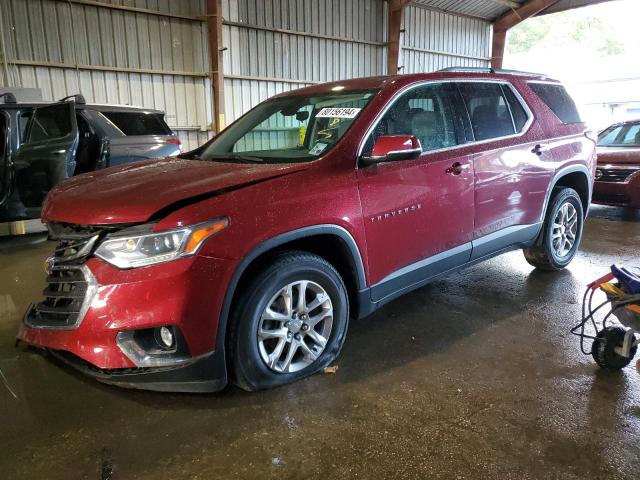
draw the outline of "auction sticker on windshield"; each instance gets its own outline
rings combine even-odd
[[[359,112],[360,112],[361,108],[324,108],[319,111],[316,117],[323,118],[355,118]]]

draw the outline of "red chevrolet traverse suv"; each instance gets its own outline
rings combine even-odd
[[[628,207],[640,209],[640,120],[622,122],[612,125],[600,133],[597,148],[598,157],[593,196],[594,203]]]
[[[93,172],[67,180],[50,192],[42,216],[58,246],[49,261],[44,300],[29,307],[18,335],[22,342],[48,350],[52,355],[105,382],[127,387],[179,391],[215,391],[231,381],[249,391],[285,384],[317,372],[335,360],[345,340],[349,319],[366,316],[382,305],[449,272],[510,250],[523,248],[528,263],[545,270],[560,270],[573,259],[581,239],[584,219],[590,202],[595,158],[595,137],[587,132],[563,86],[542,76],[469,69],[352,80],[318,85],[275,96],[252,109],[225,130],[193,160],[171,158]]]

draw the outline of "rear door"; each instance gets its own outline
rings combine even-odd
[[[534,119],[532,112],[511,83],[504,81],[470,81],[458,83],[467,108],[474,147],[473,161],[475,174],[475,217],[473,258],[478,258],[516,243],[529,240],[528,236],[535,236],[545,202],[547,187],[555,169],[553,157],[550,153],[544,131]]]
[[[26,128],[25,139],[19,150],[15,155],[13,164],[19,198],[26,208],[38,210],[49,190],[55,185],[74,174],[75,168],[75,157],[78,141],[78,132],[75,114],[75,101],[58,103],[36,108]]]

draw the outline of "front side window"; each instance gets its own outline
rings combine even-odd
[[[34,112],[27,135],[27,143],[44,141],[62,138],[72,133],[73,129],[72,120],[69,114],[69,105],[65,103],[38,108]]]
[[[200,159],[218,161],[251,161],[269,163],[289,163],[310,161],[328,152],[343,136],[361,112],[376,94],[378,90],[363,90],[365,91],[337,92],[310,96],[292,95],[273,99],[263,103],[251,110],[219,135],[201,155]]]
[[[640,147],[640,124],[625,124],[623,125],[613,126],[606,129],[599,135],[598,146],[604,146],[635,147]]]
[[[499,83],[468,82],[458,84],[469,114],[475,141],[481,141],[508,136],[520,131],[526,123],[527,118],[526,111],[522,117],[523,106],[514,98],[522,111],[517,112],[517,123],[512,115],[508,99],[505,93],[511,87],[504,87]]]
[[[455,104],[457,92],[454,85],[449,83],[431,84],[412,89],[398,98],[376,125],[363,150],[363,155],[368,155],[376,139],[383,135],[405,134],[414,135],[420,140],[423,152],[438,150],[455,146],[462,142],[459,136],[459,131],[456,127],[456,115]]]

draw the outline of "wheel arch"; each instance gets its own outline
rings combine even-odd
[[[592,191],[592,182],[590,181],[591,175],[586,166],[582,165],[575,165],[560,170],[556,173],[549,187],[541,220],[543,221],[555,187],[565,187],[574,188],[580,197],[583,208],[583,214],[586,217],[591,201]]]
[[[248,253],[241,261],[237,267],[227,288],[219,319],[216,349],[225,348],[228,326],[228,320],[238,292],[246,280],[251,277],[251,273],[266,263],[273,254],[285,250],[299,250],[317,254],[332,264],[340,274],[347,288],[350,304],[356,317],[358,314],[359,294],[366,289],[366,279],[364,265],[359,248],[352,235],[345,229],[337,225],[325,224],[306,227],[285,233],[269,239],[260,244]]]

